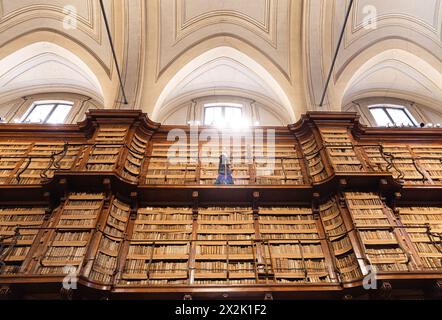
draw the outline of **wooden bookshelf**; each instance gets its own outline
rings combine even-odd
[[[125,140],[128,133],[128,126],[114,126],[101,126],[97,132],[87,160],[86,167],[86,171],[112,171],[116,168],[119,157],[124,148]]]
[[[148,143],[147,137],[143,137],[139,134],[135,133],[133,137],[130,145],[128,149],[126,160],[122,172],[122,176],[132,182],[138,182],[139,176],[140,176]]]
[[[94,262],[92,266],[92,270],[89,276],[91,279],[97,282],[110,284],[114,282],[114,278],[117,272],[119,256],[126,231],[127,225],[129,219],[130,207],[116,198],[114,198],[103,230]]]
[[[405,207],[399,207],[400,219],[414,246],[420,258],[421,263],[426,270],[442,270],[442,249],[441,245],[442,225],[442,208],[433,206],[431,207],[420,205],[421,206]]]
[[[247,141],[231,138],[229,146],[209,154],[205,153],[207,142],[189,140],[170,157],[176,145],[166,137],[174,127],[155,124],[139,111],[118,110],[91,111],[82,123],[71,125],[0,124],[0,286],[10,288],[17,296],[60,298],[60,287],[68,266],[74,267],[79,277],[77,296],[81,298],[181,298],[190,293],[194,299],[207,297],[222,298],[225,292],[231,297],[261,299],[270,291],[276,298],[343,297],[367,298],[373,294],[362,289],[362,283],[371,264],[379,276],[380,283],[389,282],[395,295],[411,292],[418,296],[429,295],[442,275],[441,254],[442,215],[441,200],[442,145],[440,129],[382,128],[367,128],[359,124],[356,115],[344,113],[310,113],[288,127],[258,128],[275,132],[274,151],[270,141]],[[215,186],[220,152],[229,154],[235,185]],[[189,135],[190,129],[185,126],[179,128]],[[208,128],[200,127],[198,135]]]
[[[336,173],[337,172],[360,172],[364,167],[362,163],[359,159],[356,153],[354,144],[348,131],[347,128],[321,128],[320,130],[322,138],[332,165]]]
[[[175,207],[143,207],[138,210],[137,218],[134,222],[133,232],[129,247],[123,272],[120,283],[124,285],[153,285],[184,284],[188,283],[188,268],[191,245],[190,241],[192,232],[192,209],[183,207],[179,208]]]
[[[292,283],[305,282],[309,283],[324,282],[330,282],[330,276],[325,263],[325,256],[320,242],[320,238],[315,219],[311,208],[305,207],[260,207],[259,214],[259,232],[264,242],[263,250],[265,262],[265,266],[271,270],[277,282]]]
[[[96,227],[97,220],[102,209],[105,194],[71,193],[68,196],[64,204],[59,210],[57,219],[54,220],[51,226],[52,230],[48,235],[49,240],[45,249],[38,262],[36,273],[42,275],[51,275],[55,274],[62,275],[66,274],[66,266],[75,267],[78,273],[87,252],[89,242],[93,232]]]
[[[402,271],[406,272],[410,270],[409,266],[410,260],[406,253],[401,246],[393,230],[395,226],[390,224],[389,220],[386,214],[387,209],[379,195],[374,193],[350,192],[346,192],[344,195],[349,210],[352,216],[362,242],[364,245],[366,255],[370,263],[375,271]]]
[[[361,278],[362,274],[349,234],[349,231],[344,223],[344,219],[337,200],[333,197],[332,197],[319,206],[320,215],[324,228],[326,234],[330,243],[334,256],[334,260],[337,271],[343,281],[349,281]]]
[[[40,207],[2,207],[0,210],[0,236],[2,247],[0,251],[0,261],[3,262],[0,266],[0,274],[15,274],[22,271],[23,264],[35,240],[40,228],[43,224],[46,212],[46,208]]]
[[[328,174],[322,159],[320,149],[317,143],[316,139],[314,135],[309,136],[300,138],[300,142],[302,147],[304,157],[307,164],[308,171],[313,183],[314,182],[318,182],[323,180],[327,178]]]
[[[195,247],[195,265],[194,282],[196,283],[209,285],[234,283],[239,284],[256,283],[256,262],[257,248],[253,241],[255,238],[255,229],[252,208],[248,207],[207,207],[198,209],[198,214]]]

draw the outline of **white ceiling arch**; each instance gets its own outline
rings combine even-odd
[[[82,94],[91,97],[100,102],[103,102],[103,89],[97,77],[94,73],[84,61],[70,51],[51,42],[36,42],[20,49],[0,60],[0,95],[2,100],[11,100],[22,96],[36,93],[55,92],[66,92]]]
[[[161,108],[173,100],[179,100],[180,96],[188,95],[196,91],[212,91],[212,95],[217,95],[217,91],[221,94],[225,94],[228,89],[239,91],[243,90],[249,93],[254,93],[258,96],[263,96],[277,105],[282,106],[285,110],[288,117],[287,122],[295,122],[295,117],[294,110],[289,98],[281,86],[269,72],[268,70],[247,55],[232,47],[224,46],[220,46],[207,51],[192,60],[182,67],[170,80],[164,88],[155,104],[152,114],[154,120],[158,118],[160,113]]]
[[[333,70],[332,80],[328,88],[324,108],[319,108],[319,103],[344,21],[346,10],[349,4],[350,0],[339,0],[329,1],[313,0],[306,2],[304,9],[305,27],[304,48],[304,63],[306,68],[308,97],[309,109],[330,110],[341,110],[344,95],[348,94],[347,87],[351,79],[366,63],[374,57],[388,50],[395,49],[400,49],[420,57],[441,73],[442,65],[442,0],[430,0],[426,1],[412,0],[391,1],[379,0],[355,0],[345,32],[342,45]],[[403,95],[412,91],[402,88],[394,88],[396,81],[388,81],[391,77],[385,77],[383,85],[391,91],[384,90],[384,94],[402,91]],[[359,82],[360,87],[367,85],[364,89],[366,95],[374,92],[373,82]],[[392,65],[387,63],[383,63],[385,70],[377,72],[378,77],[382,73],[391,75]],[[399,75],[396,69],[395,73],[402,84],[404,78]],[[409,94],[408,99],[415,98]],[[409,67],[408,71],[413,72]]]
[[[439,107],[442,100],[442,73],[421,57],[406,51],[398,49],[391,49],[380,53],[365,62],[353,75],[347,84],[343,96],[342,105],[346,105],[353,100],[359,99],[363,97],[388,97],[406,99],[427,105],[431,107]]]
[[[336,106],[343,106],[352,99],[371,96],[393,97],[411,100],[425,104],[429,102],[433,105],[440,107],[442,85],[442,65],[440,57],[436,57],[434,53],[412,42],[402,39],[384,39],[363,50],[351,58],[338,72],[332,87]]]

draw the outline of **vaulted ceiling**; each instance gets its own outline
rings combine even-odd
[[[327,93],[324,106],[319,104],[345,15],[349,0],[104,0],[129,105],[123,105],[116,71],[98,0],[0,0],[0,101],[33,92],[74,92],[89,96],[102,103],[107,108],[141,108],[156,120],[160,120],[161,110],[189,99],[210,95],[232,95],[250,98],[273,108],[286,119],[287,123],[295,121],[306,110],[340,110],[343,105],[363,97],[393,97],[413,100],[442,111],[442,0],[355,0]],[[367,16],[372,18],[367,26]]]

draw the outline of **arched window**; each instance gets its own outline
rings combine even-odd
[[[417,122],[414,118],[405,107],[401,106],[393,105],[374,105],[369,107],[369,109],[375,120],[378,126],[406,126],[417,127]]]
[[[245,121],[242,114],[242,104],[224,103],[213,103],[209,104],[204,104],[204,125],[212,125],[220,127],[230,127],[235,128],[243,126]]]
[[[22,123],[32,123],[53,124],[57,124],[64,123],[67,116],[72,109],[73,103],[69,101],[38,101],[33,104],[25,114],[21,120]]]

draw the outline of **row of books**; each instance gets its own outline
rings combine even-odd
[[[304,156],[306,160],[309,174],[313,182],[318,182],[326,179],[328,175],[325,168],[324,164],[322,160],[319,147],[314,136],[313,135],[306,138],[301,138],[301,144],[303,151]]]
[[[0,142],[0,149],[2,150],[0,154],[0,183],[5,184],[38,184],[42,182],[42,179],[51,178],[56,170],[68,170],[72,168],[78,155],[80,149],[80,145],[70,145],[65,149],[65,142],[50,141],[50,143],[46,142],[27,142],[12,141],[8,142]]]
[[[122,176],[127,179],[134,182],[138,181],[138,178],[141,172],[142,165],[143,163],[144,155],[146,151],[148,142],[145,138],[141,137],[139,134],[135,133],[131,142],[124,167],[122,172]]]
[[[129,219],[130,207],[115,197],[112,202],[99,244],[95,259],[93,263],[91,272],[89,276],[92,279],[98,282],[105,283],[112,283],[114,277],[117,272],[117,262],[119,258],[120,249],[126,232],[127,223]]]
[[[350,212],[358,228],[358,232],[365,248],[365,253],[370,263],[379,271],[397,271],[408,270],[408,258],[405,253],[400,244],[393,229],[394,225],[390,224],[387,214],[392,216],[391,210],[385,206],[379,195],[375,193],[364,193],[346,192],[344,195]]]
[[[190,246],[186,244],[182,245],[173,245],[175,244],[167,245],[138,245],[132,244],[129,249],[129,255],[144,257],[149,258],[152,256],[157,257],[155,256],[168,255],[185,255],[189,254],[189,250]]]
[[[79,268],[86,254],[89,242],[97,221],[104,199],[104,194],[98,193],[72,193],[67,196],[67,201],[56,211],[60,218],[54,220],[54,225],[50,226],[55,229],[49,235],[49,241],[46,250],[41,258],[37,268],[37,273],[42,274],[65,274],[63,267],[68,266]]]
[[[244,254],[252,254],[253,250],[252,246],[225,245],[219,246],[221,245],[201,245],[197,244],[196,247],[196,254],[199,255],[225,255],[229,254],[235,255],[235,254],[239,255]]]
[[[340,276],[342,281],[349,281],[361,278],[362,276],[362,272],[359,265],[345,225],[343,219],[338,203],[335,197],[331,197],[325,202],[320,205],[320,216],[327,236],[328,236],[332,246],[334,258],[335,266]]]
[[[45,216],[45,208],[39,207],[17,207],[13,208],[9,207],[2,207],[0,210],[0,249],[1,247],[0,257],[3,261],[0,265],[2,265],[0,270],[2,274],[9,274],[18,273],[20,270],[24,261],[32,246],[38,233],[38,229],[42,226]]]
[[[333,129],[326,129],[322,128],[320,131],[329,156],[334,168],[335,172],[360,172],[363,167],[362,163],[358,158],[354,149],[353,150],[352,141],[350,135],[347,131],[347,129],[341,129],[337,128]]]
[[[271,244],[270,247],[272,256],[276,257],[285,256],[285,255],[289,256],[293,256],[309,258],[323,258],[324,256],[322,249],[320,244],[315,245],[315,244]]]

